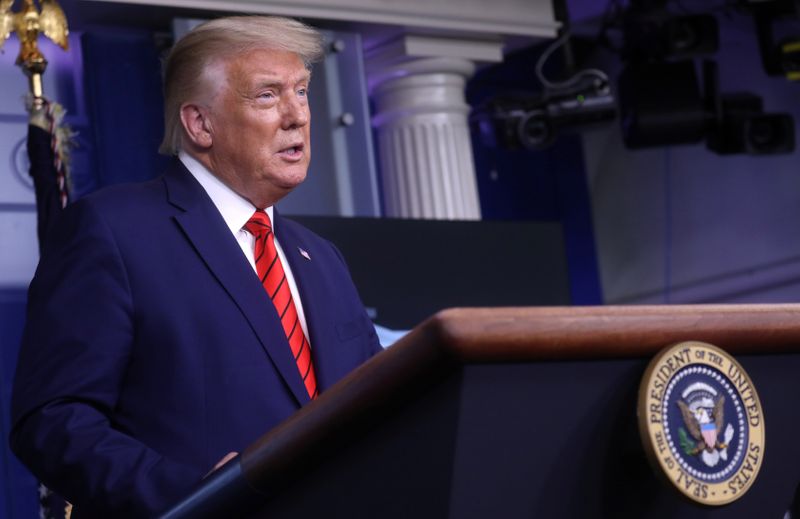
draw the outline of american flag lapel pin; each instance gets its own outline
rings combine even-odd
[[[310,261],[312,259],[307,251],[300,247],[298,247],[298,250],[301,256]]]

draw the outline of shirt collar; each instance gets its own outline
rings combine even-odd
[[[179,159],[192,175],[202,186],[222,216],[233,235],[240,231],[251,217],[256,209],[252,204],[225,184],[198,161],[187,153],[181,150],[178,155]],[[273,206],[264,209],[269,216],[274,232],[275,226],[273,215]]]

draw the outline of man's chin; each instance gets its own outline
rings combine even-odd
[[[305,181],[306,177],[306,173],[304,171],[302,174],[294,175],[289,175],[283,176],[275,181],[275,185],[281,189],[287,190],[289,192],[297,187]]]
[[[304,182],[307,176],[303,173],[302,175],[286,175],[269,179],[260,187],[262,196],[271,200],[270,206],[293,191],[297,187]]]

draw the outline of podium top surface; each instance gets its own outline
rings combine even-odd
[[[734,354],[750,354],[800,351],[800,304],[746,305],[589,306],[585,307],[486,308],[460,308],[444,310],[421,325],[415,332],[438,335],[442,346],[465,362],[485,362],[637,357],[649,357],[665,346],[688,339],[712,343]]]

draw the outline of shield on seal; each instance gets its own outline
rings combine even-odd
[[[709,448],[714,448],[716,444],[717,436],[717,429],[715,423],[702,423],[701,426],[701,433],[704,440],[706,444]]]

